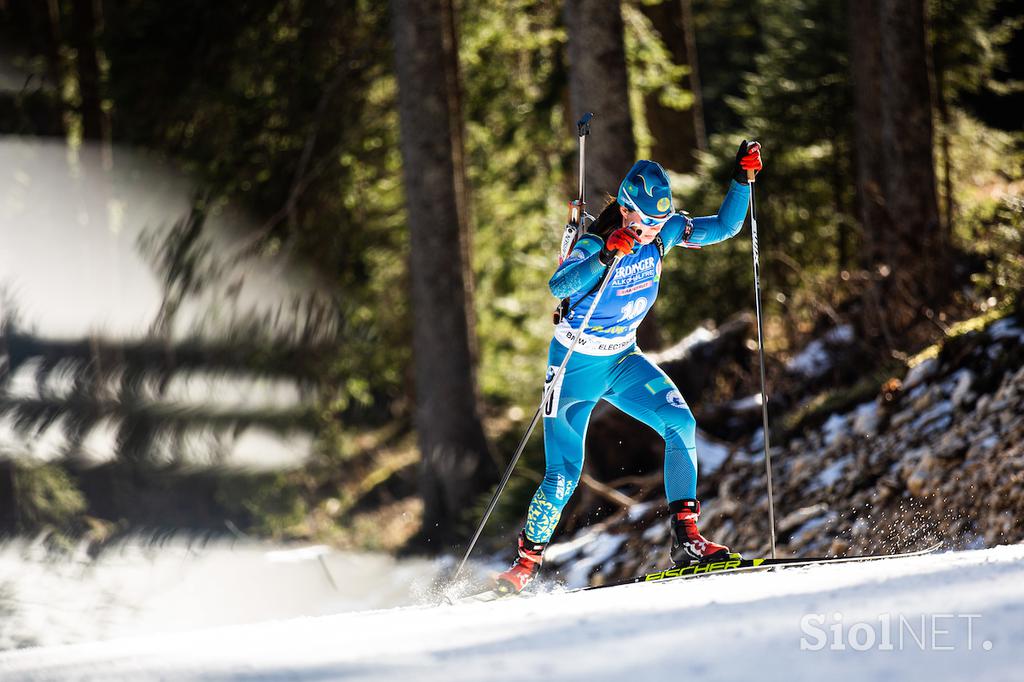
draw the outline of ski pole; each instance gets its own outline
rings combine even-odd
[[[449,582],[455,583],[462,571],[517,463],[558,380],[571,355],[580,336],[585,330],[608,281],[621,256],[616,256],[587,314],[560,367],[544,392],[541,403],[533,417],[489,503],[460,564]],[[583,225],[586,186],[585,169],[585,142],[591,131],[589,127],[594,116],[593,112],[587,112],[576,122],[579,146],[579,175],[578,196],[576,200],[570,203],[570,211],[560,250],[559,266],[572,248]],[[568,302],[564,300],[559,307],[560,312]]]
[[[747,175],[750,188],[750,209],[752,236],[752,247],[754,282],[760,368],[761,396],[763,423],[765,463],[766,467],[769,510],[770,538],[771,555],[772,559],[776,558],[774,507],[769,435],[768,404],[766,389],[765,368],[765,359],[763,339],[763,327],[759,275],[759,258],[757,229],[754,194],[755,170],[748,170]]]
[[[591,121],[594,116],[593,112],[588,112],[576,122],[579,146],[579,173],[578,198],[569,204],[570,208],[568,219],[563,234],[559,257],[559,266],[566,258],[585,227],[584,223],[586,187],[585,167],[586,157],[586,139],[590,132]]]
[[[497,488],[492,496],[481,521],[478,526],[464,556],[449,583],[454,585],[463,569],[502,493],[510,478],[527,442],[538,422],[542,411],[550,398],[580,338],[583,334],[608,284],[612,280],[611,276],[622,256],[618,253],[608,269],[591,305],[588,310],[577,333],[573,339],[561,364],[549,383],[543,394],[542,401],[535,412],[528,428],[521,440]]]

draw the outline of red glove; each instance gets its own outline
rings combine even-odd
[[[736,157],[734,177],[736,181],[742,184],[747,184],[748,180],[747,171],[752,170],[756,172],[761,170],[763,166],[760,154],[760,144],[755,141],[748,142],[744,140],[739,147]]]
[[[606,264],[610,264],[613,256],[616,252],[623,256],[628,255],[633,249],[638,236],[633,229],[626,227],[620,227],[613,231],[607,238],[601,253],[601,260]]]

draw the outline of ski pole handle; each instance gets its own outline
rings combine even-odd
[[[747,171],[747,175],[748,183],[753,184],[755,183],[755,177],[756,173],[753,169],[748,169]]]
[[[577,122],[578,137],[584,137],[590,134],[590,123],[594,115],[593,112],[586,112]]]

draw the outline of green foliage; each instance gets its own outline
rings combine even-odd
[[[985,300],[986,307],[1005,308],[1012,305],[1020,305],[1024,298],[1024,197],[1006,197],[996,204],[980,208],[967,220],[978,237],[978,251],[985,256],[985,271],[974,276],[978,296]]]
[[[998,201],[993,195],[993,189],[1024,178],[1024,135],[1004,132],[991,128],[964,112],[957,110],[953,112],[950,136],[952,176],[956,203],[963,208],[965,215],[958,223],[954,235],[962,241],[968,244],[978,236],[976,220],[971,214],[975,206],[984,212],[990,210]]]
[[[738,94],[727,98],[742,127],[710,136],[711,150],[702,160],[699,180],[677,183],[683,194],[682,205],[695,215],[714,214],[726,189],[735,152],[741,140],[757,138],[762,144],[766,168],[758,177],[756,191],[765,301],[771,306],[779,293],[783,299],[805,284],[805,278],[826,270],[834,273],[851,259],[854,241],[852,231],[853,171],[851,167],[852,97],[847,72],[845,3],[828,0],[797,0],[789,3],[759,1],[762,47],[753,54]],[[668,260],[665,270],[666,290],[686,292],[680,297],[667,296],[660,304],[661,318],[674,337],[683,334],[705,318],[720,320],[751,305],[752,275],[749,234],[746,229],[740,237],[694,254]]]
[[[623,3],[624,39],[630,87],[630,106],[637,146],[637,158],[649,158],[652,138],[645,119],[645,98],[654,95],[663,107],[683,111],[693,106],[693,94],[683,87],[691,69],[673,63],[672,55],[660,38],[650,19],[632,4]]]
[[[403,221],[394,78],[390,70],[389,14],[386,3],[329,1],[265,0],[246,4],[191,2],[181,4],[129,2],[108,13],[102,47],[111,64],[108,88],[112,102],[115,141],[154,149],[182,163],[214,206],[230,200],[251,210],[257,218],[250,239],[256,251],[288,254],[306,263],[332,285],[344,346],[339,349],[327,378],[338,390],[329,402],[333,412],[389,400],[400,395],[404,366],[409,360],[404,283],[407,242]]]
[[[1004,49],[1024,23],[1024,17],[1019,12],[999,18],[1001,0],[929,0],[928,7],[933,59],[937,70],[941,72],[945,87],[954,98],[961,93],[974,93],[986,88],[1002,93],[1021,88],[1021,83],[1003,83],[994,77],[995,72],[1007,66],[1007,55]]]
[[[761,50],[765,33],[760,26],[766,12],[763,3],[749,0],[691,0],[697,46],[706,127],[709,134],[720,133],[741,128],[745,124],[740,115],[727,102],[727,98],[740,94],[745,75],[755,69],[753,59]]]
[[[278,473],[261,475],[228,477],[219,482],[215,496],[216,500],[222,505],[230,517],[238,519],[248,531],[259,536],[277,539],[287,539],[304,536],[304,523],[310,508],[305,497],[302,475],[295,473]]]
[[[530,404],[536,399],[543,371],[545,348],[550,337],[550,312],[556,303],[545,284],[557,265],[557,252],[572,181],[565,176],[574,142],[562,104],[562,90],[566,82],[562,53],[566,35],[559,25],[559,8],[551,3],[529,0],[504,3],[466,3],[460,15],[460,53],[464,92],[464,117],[466,124],[466,165],[471,187],[477,330],[480,346],[480,385],[486,398],[497,403]]]
[[[13,465],[13,478],[14,504],[16,508],[20,531],[30,533],[45,529],[62,529],[72,523],[86,508],[86,501],[69,474],[61,467],[50,464],[17,463]]]

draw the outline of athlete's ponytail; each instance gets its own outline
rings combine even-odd
[[[609,196],[609,202],[601,212],[594,222],[587,229],[587,234],[593,234],[599,237],[603,240],[615,229],[622,226],[622,218],[617,201]]]

